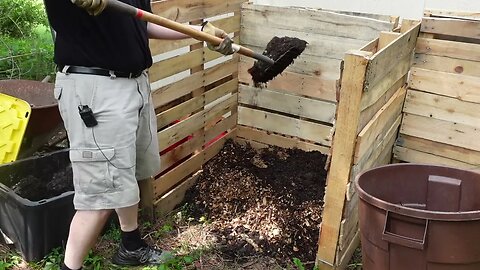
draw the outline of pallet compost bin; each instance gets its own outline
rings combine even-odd
[[[190,39],[179,41],[151,41],[155,64],[149,70],[157,116],[158,136],[162,159],[162,173],[141,186],[143,209],[153,209],[159,214],[169,212],[183,200],[186,190],[195,184],[195,180],[204,164],[219,152],[226,140],[230,138],[259,147],[273,145],[288,148],[296,147],[308,151],[316,150],[329,155],[330,159],[323,216],[318,247],[304,247],[318,250],[316,263],[322,269],[340,269],[345,267],[359,242],[357,205],[358,199],[352,181],[359,172],[391,161],[392,150],[402,118],[402,109],[406,93],[407,74],[410,68],[421,22],[405,20],[399,27],[398,18],[364,14],[301,8],[285,8],[256,5],[240,0],[223,1],[213,0],[197,1],[167,0],[152,3],[154,12],[182,23],[198,24],[207,20],[233,34],[236,42],[261,52],[273,36],[289,36],[301,38],[309,43],[307,49],[288,69],[262,89],[254,87],[247,70],[254,63],[251,59],[238,55],[224,57],[207,49],[203,43]]]
[[[31,201],[16,194],[12,189],[18,182],[27,177],[32,176],[38,179],[49,179],[54,174],[67,168],[70,163],[68,149],[49,153],[40,157],[38,156],[20,160],[0,166],[0,214],[0,237],[2,237],[1,231],[11,240],[24,259],[28,261],[37,261],[42,259],[54,248],[65,246],[69,230],[71,220],[75,212],[73,204],[74,191],[65,192],[57,196],[51,198],[38,201]],[[71,178],[66,180],[74,181]]]
[[[179,1],[165,1],[152,4],[157,13],[184,22],[199,23],[206,18],[235,35],[241,44],[261,52],[272,36],[295,36],[310,42],[307,50],[289,69],[263,89],[253,87],[247,71],[253,62],[249,58],[235,56],[228,60],[204,48],[203,44],[190,40],[169,43],[154,40],[151,45],[157,60],[150,73],[158,115],[159,141],[162,151],[163,173],[151,182],[153,192],[144,192],[143,203],[163,213],[174,208],[182,199],[185,191],[194,184],[196,174],[203,164],[218,152],[227,138],[260,146],[275,145],[285,147],[296,147],[306,150],[318,150],[332,155],[332,163],[342,175],[330,174],[328,181],[325,210],[320,239],[318,262],[329,267],[345,264],[358,244],[358,218],[354,212],[357,201],[346,197],[350,181],[351,161],[335,157],[336,152],[341,157],[350,147],[353,154],[356,136],[367,126],[364,145],[357,151],[357,171],[381,163],[391,151],[403,101],[405,80],[419,27],[406,28],[403,34],[384,32],[376,41],[381,31],[390,31],[397,26],[395,18],[372,17],[309,9],[271,7],[246,4],[241,8],[241,1],[225,3],[200,3],[187,6]],[[371,66],[368,94],[362,108],[359,99],[365,91],[362,86],[367,66]],[[377,135],[382,132],[380,141],[385,146],[374,153],[368,151],[368,144],[378,143]],[[350,121],[356,110],[349,114],[352,102],[357,104],[358,124]],[[346,51],[361,48],[365,50],[348,53],[343,67],[345,76],[340,81],[342,62]],[[347,125],[347,134],[336,132],[334,139],[334,122],[336,126]],[[380,121],[391,117],[395,120],[386,124]],[[376,115],[384,108],[388,109],[386,115]],[[345,197],[348,206],[344,214]],[[289,17],[288,25],[284,19],[285,15]],[[341,94],[337,104],[337,92]],[[396,66],[399,59],[403,65]],[[227,16],[210,18],[222,14]],[[370,123],[375,120],[381,124]],[[221,139],[214,141],[222,134]]]

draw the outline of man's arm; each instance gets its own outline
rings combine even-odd
[[[189,38],[189,36],[162,26],[151,23],[147,23],[147,29],[148,37],[154,39],[162,39],[173,40]],[[197,26],[193,25],[191,27],[197,30],[201,30],[201,26]]]

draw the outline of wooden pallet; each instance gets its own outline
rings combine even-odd
[[[321,269],[344,269],[359,242],[359,230],[357,206],[359,200],[354,187],[354,179],[360,173],[368,169],[384,164],[390,164],[392,149],[401,120],[401,112],[406,92],[405,87],[406,79],[420,27],[420,23],[413,21],[403,21],[406,26],[402,26],[400,33],[392,33],[382,32],[378,39],[370,43],[361,50],[352,51],[346,54],[343,71],[331,155],[331,162],[328,175],[323,215],[317,259],[317,263]]]
[[[402,161],[428,163],[452,166],[465,169],[480,170],[480,145],[477,139],[479,135],[480,101],[480,22],[476,13],[471,13],[436,11],[428,11],[423,19],[420,37],[417,44],[415,58],[409,83],[400,134],[394,149],[395,158]]]

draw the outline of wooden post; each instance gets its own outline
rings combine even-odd
[[[332,158],[327,181],[325,200],[317,257],[317,264],[321,270],[328,269],[334,269],[335,265],[335,259],[341,222],[345,203],[346,189],[349,180],[353,157],[360,115],[361,98],[364,88],[365,78],[370,52],[360,51],[351,51],[346,54],[344,62],[344,72],[342,77],[341,86],[340,97],[337,109],[337,116],[335,132],[332,147]]]
[[[146,179],[138,181],[138,183],[140,191],[140,205],[139,205],[142,212],[142,217],[148,220],[152,221],[154,218],[154,189],[153,185],[154,177],[151,177]]]

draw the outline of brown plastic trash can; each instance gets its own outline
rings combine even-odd
[[[380,167],[367,171],[357,177],[356,186],[360,199],[359,210],[363,263],[363,270],[480,270],[480,174],[470,171],[446,167],[416,164],[395,164]]]

